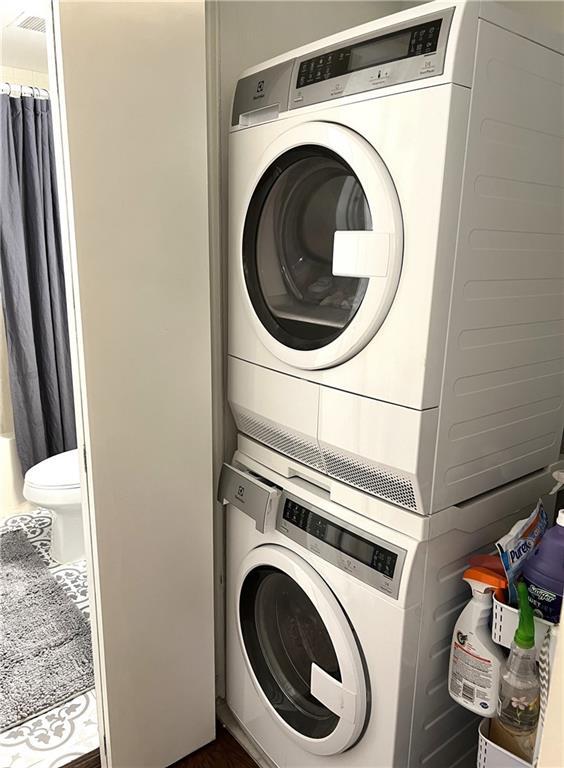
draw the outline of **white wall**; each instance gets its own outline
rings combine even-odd
[[[544,26],[564,34],[564,3],[560,0],[501,0],[501,4],[508,7],[512,10],[524,14],[529,18],[537,22],[540,26]]]
[[[0,65],[0,82],[7,82],[13,84],[31,86],[47,89],[49,88],[49,79],[46,73],[39,71],[8,66]]]

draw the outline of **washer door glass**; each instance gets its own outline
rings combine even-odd
[[[308,596],[290,576],[271,566],[260,566],[250,572],[243,583],[240,598],[240,620],[242,635],[248,657],[258,683],[275,711],[292,729],[309,738],[323,739],[333,732],[339,721],[339,717],[313,696],[310,687],[312,665],[316,664],[334,679],[341,681],[341,674],[334,646],[321,617]]]
[[[335,276],[332,269],[335,232],[371,230],[372,222],[366,196],[357,177],[349,165],[334,152],[325,147],[312,145],[294,148],[283,154],[266,170],[255,190],[249,205],[243,235],[243,267],[248,293],[257,316],[272,336],[287,347],[299,350],[314,350],[325,346],[337,338],[353,319],[363,299],[369,282],[367,278]]]

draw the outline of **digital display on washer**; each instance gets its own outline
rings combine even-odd
[[[296,87],[300,88],[356,71],[393,61],[434,52],[437,48],[442,19],[438,18],[423,24],[356,44],[351,46],[322,54],[302,62],[299,68]]]
[[[397,554],[361,537],[321,516],[290,499],[286,499],[283,512],[283,519],[305,531],[310,535],[381,573],[389,578],[393,578],[397,559]]]

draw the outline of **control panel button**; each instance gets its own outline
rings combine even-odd
[[[423,61],[421,66],[418,73],[425,75],[432,74],[435,72],[435,63],[432,57]]]

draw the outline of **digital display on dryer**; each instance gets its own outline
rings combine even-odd
[[[283,512],[283,519],[305,531],[309,535],[318,539],[389,578],[393,578],[398,556],[397,554],[334,523],[290,499],[286,499]]]
[[[351,46],[324,53],[301,62],[295,87],[300,88],[360,70],[411,57],[433,53],[437,50],[442,19],[438,18],[426,23],[361,42]]]
[[[408,55],[411,36],[410,30],[375,41],[370,41],[364,44],[355,46],[351,49],[348,71],[354,71],[374,66],[383,63],[403,58]]]

